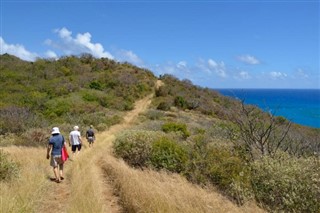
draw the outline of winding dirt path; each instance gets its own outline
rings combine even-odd
[[[124,118],[124,122],[120,124],[112,126],[109,130],[97,134],[95,143],[93,148],[86,147],[72,161],[68,160],[65,166],[65,180],[58,184],[54,182],[50,183],[45,197],[36,210],[36,212],[45,212],[49,213],[60,212],[68,212],[78,208],[70,205],[90,206],[90,201],[91,202],[95,202],[94,200],[88,199],[88,203],[78,203],[75,197],[77,194],[76,190],[79,190],[79,185],[83,184],[83,179],[76,174],[85,175],[86,183],[88,185],[96,188],[97,194],[94,199],[100,198],[102,200],[96,201],[101,203],[101,205],[91,205],[98,209],[91,209],[93,213],[97,210],[100,212],[106,212],[117,213],[122,212],[121,208],[118,204],[118,197],[114,195],[113,188],[110,184],[110,182],[101,169],[99,161],[104,155],[110,153],[112,142],[115,138],[115,134],[131,126],[140,113],[146,111],[151,102],[153,94],[150,95],[136,102],[134,109],[126,114]],[[157,81],[157,86],[161,85],[161,81]],[[50,175],[53,171],[49,171]]]
[[[24,172],[29,176],[23,176],[13,193],[8,196],[10,201],[23,203],[14,208],[10,205],[3,205],[0,189],[0,212],[25,212],[68,213],[72,212],[76,213],[80,212],[89,213],[120,213],[125,212],[119,203],[119,198],[114,190],[114,185],[102,167],[107,155],[111,155],[111,148],[117,134],[135,124],[135,122],[139,115],[147,110],[152,100],[153,94],[150,95],[136,102],[134,109],[126,114],[122,123],[117,125],[112,126],[109,130],[97,134],[94,147],[90,148],[85,144],[82,152],[72,160],[68,160],[65,165],[65,180],[58,184],[49,180],[53,175],[52,168],[50,168],[48,161],[44,160],[45,156],[45,152],[43,148],[31,148],[9,147],[5,150],[9,152],[24,164],[24,170],[31,170],[34,172]],[[38,180],[33,182],[34,185],[32,189],[41,188],[36,192],[15,192],[25,187],[25,183],[30,183],[30,180]],[[37,156],[30,163],[20,157],[25,152],[31,152],[32,156]],[[157,81],[156,88],[162,85],[162,81]],[[2,192],[8,192],[10,186],[5,186],[8,190]],[[22,201],[19,201],[19,197],[23,197]],[[69,153],[71,153],[70,148],[68,148]]]

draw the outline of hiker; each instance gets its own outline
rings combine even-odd
[[[90,128],[87,130],[86,134],[86,138],[89,144],[89,147],[93,147],[93,144],[95,140],[95,134],[93,129],[93,125],[90,125]]]
[[[55,180],[58,184],[59,183],[64,179],[63,174],[63,162],[61,158],[62,147],[66,145],[63,135],[61,135],[58,127],[53,127],[51,135],[52,135],[49,140],[48,146],[47,149],[47,159],[49,159],[50,157],[50,153],[51,151],[51,156],[50,164],[53,168],[53,171],[55,176]]]
[[[76,153],[77,154],[80,152],[82,144],[82,141],[80,132],[79,131],[78,132],[79,128],[78,126],[74,126],[74,130],[70,132],[69,137],[69,146],[71,146],[72,154],[73,152],[73,156],[74,158]]]

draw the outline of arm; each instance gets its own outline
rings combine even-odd
[[[52,149],[53,145],[52,144],[48,144],[47,149],[47,159],[51,158],[50,157],[50,153]]]

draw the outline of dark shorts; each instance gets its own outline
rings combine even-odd
[[[81,149],[81,144],[78,145],[72,145],[72,152],[75,152],[76,150],[77,148],[79,152]]]

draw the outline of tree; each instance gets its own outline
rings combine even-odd
[[[250,105],[245,105],[242,100],[240,109],[232,119],[232,121],[236,124],[238,131],[233,131],[233,139],[239,139],[236,144],[240,149],[246,151],[251,161],[258,157],[262,156],[267,155],[272,157],[281,147],[284,151],[288,149],[288,145],[285,140],[287,136],[291,126],[291,122],[281,117],[277,117],[272,113],[266,113],[262,111],[258,108],[254,106]]]

